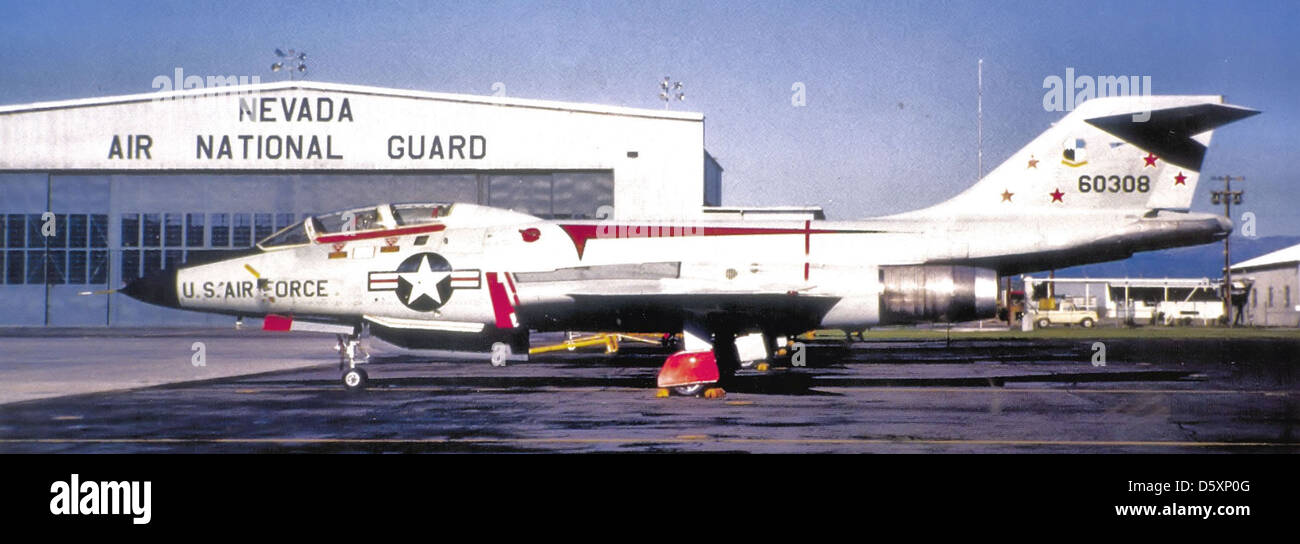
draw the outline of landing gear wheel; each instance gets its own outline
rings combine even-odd
[[[683,396],[698,396],[707,388],[709,384],[700,383],[690,385],[674,387],[672,389],[673,393]]]
[[[367,385],[368,381],[367,373],[362,368],[352,368],[343,374],[342,381],[346,389],[350,391],[355,391],[364,389]]]

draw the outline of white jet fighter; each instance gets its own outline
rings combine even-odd
[[[266,316],[266,329],[339,332],[345,386],[363,388],[367,379],[355,346],[364,332],[406,348],[491,351],[495,364],[512,351],[526,353],[529,331],[684,332],[684,350],[669,357],[658,375],[659,387],[693,395],[729,376],[738,368],[736,335],[761,332],[770,351],[776,338],[819,328],[857,330],[876,325],[992,318],[1001,276],[1125,258],[1136,252],[1211,242],[1229,235],[1232,223],[1219,216],[1189,212],[1212,129],[1259,112],[1225,104],[1219,96],[1104,97],[1087,101],[964,192],[935,206],[907,213],[859,221],[678,222],[546,220],[505,210],[462,203],[380,205],[316,216],[262,240],[257,247],[216,262],[161,271],[130,282],[120,291],[137,299],[164,306],[244,316]]]

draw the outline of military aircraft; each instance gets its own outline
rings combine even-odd
[[[629,221],[547,220],[511,211],[464,203],[383,204],[315,216],[261,240],[255,247],[213,262],[160,271],[129,282],[120,292],[155,305],[244,316],[264,316],[267,329],[331,331],[339,334],[344,386],[361,389],[368,382],[356,344],[365,332],[402,347],[491,352],[494,363],[527,348],[529,331],[683,332],[685,349],[668,357],[657,378],[661,389],[697,395],[737,370],[736,335],[762,333],[768,351],[776,338],[819,328],[857,330],[876,325],[974,320],[994,316],[999,276],[1126,258],[1134,252],[1205,243],[1227,237],[1233,226],[1221,216],[1189,212],[1212,129],[1259,112],[1226,104],[1217,96],[1100,97],[1083,103],[971,187],[947,201],[918,211],[858,221]]]

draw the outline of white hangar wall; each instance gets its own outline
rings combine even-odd
[[[435,201],[477,202],[553,218],[675,219],[700,217],[702,204],[719,205],[720,169],[704,151],[702,114],[502,98],[440,94],[307,82],[280,83],[0,107],[0,291],[8,304],[0,325],[135,325],[228,323],[230,319],[148,306],[120,295],[77,297],[77,291],[115,287],[152,270],[178,266],[198,253],[238,249],[309,214],[384,202]],[[53,212],[55,231],[47,237],[43,212]]]

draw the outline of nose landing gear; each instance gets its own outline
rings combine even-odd
[[[368,383],[368,375],[359,365],[368,362],[369,356],[361,346],[361,334],[337,334],[338,343],[336,347],[340,356],[339,368],[342,373],[342,382],[345,388],[350,391],[364,390]]]

